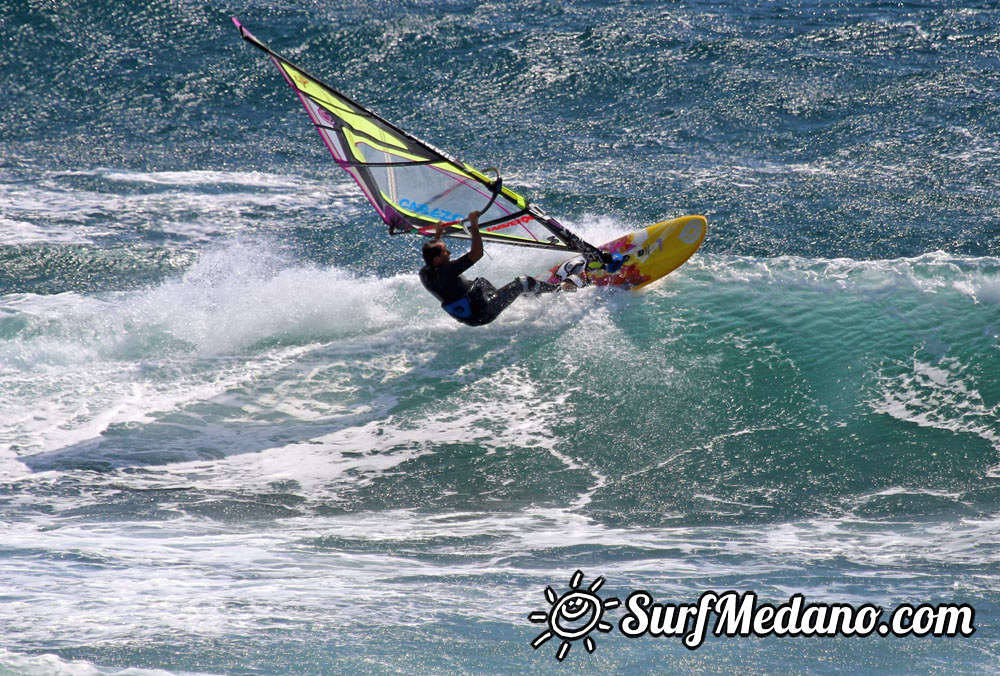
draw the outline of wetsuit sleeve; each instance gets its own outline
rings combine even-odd
[[[456,276],[463,273],[474,264],[474,261],[470,260],[468,252],[456,260],[448,263],[445,267],[447,267],[449,274],[452,274]]]

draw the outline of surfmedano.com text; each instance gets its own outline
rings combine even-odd
[[[806,603],[803,594],[795,594],[784,604],[759,603],[754,592],[704,592],[696,604],[657,604],[648,591],[640,590],[631,593],[625,603],[626,613],[618,623],[621,633],[631,638],[644,636],[681,638],[684,645],[691,650],[699,648],[705,640],[713,615],[716,619],[711,629],[712,635],[734,637],[765,636],[846,636],[865,637],[875,634],[879,636],[959,636],[968,637],[974,633],[975,610],[969,605],[938,604],[899,605],[886,615],[884,608],[871,604],[864,604],[856,607],[845,603]]]

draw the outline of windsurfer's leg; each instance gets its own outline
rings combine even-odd
[[[520,279],[516,279],[491,293],[486,295],[487,312],[495,318],[513,302],[518,297],[524,292],[524,287]]]
[[[516,283],[516,289],[512,289],[511,283],[498,290],[486,278],[476,278],[468,295],[472,308],[472,316],[463,322],[473,326],[481,326],[491,322],[522,292],[520,283]]]
[[[472,320],[478,325],[489,323],[495,319],[517,298],[526,292],[535,294],[548,293],[560,290],[560,286],[537,280],[532,277],[519,277],[497,290],[488,280],[481,278],[476,278],[469,296],[473,301],[475,316]]]
[[[538,280],[532,277],[519,277],[497,290],[491,295],[486,297],[490,313],[498,315],[522,294],[529,293],[535,295],[554,292],[560,290],[559,286]]]
[[[561,286],[539,280],[533,277],[528,276],[517,278],[514,283],[520,282],[522,286],[522,291],[532,293],[536,295],[558,291]]]

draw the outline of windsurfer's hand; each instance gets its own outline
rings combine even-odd
[[[469,224],[470,229],[478,229],[478,220],[481,212],[476,211],[472,211],[467,217]]]

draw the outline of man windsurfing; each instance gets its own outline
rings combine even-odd
[[[455,261],[451,261],[451,253],[442,239],[445,223],[439,222],[436,227],[434,238],[424,243],[422,253],[425,265],[420,271],[419,276],[425,288],[441,302],[441,307],[456,320],[470,326],[482,326],[495,320],[517,297],[526,292],[537,294],[559,291],[560,286],[540,281],[531,276],[519,277],[497,290],[486,278],[479,277],[470,283],[462,274],[482,258],[484,252],[482,237],[479,231],[479,211],[473,211],[468,216],[471,249]]]

